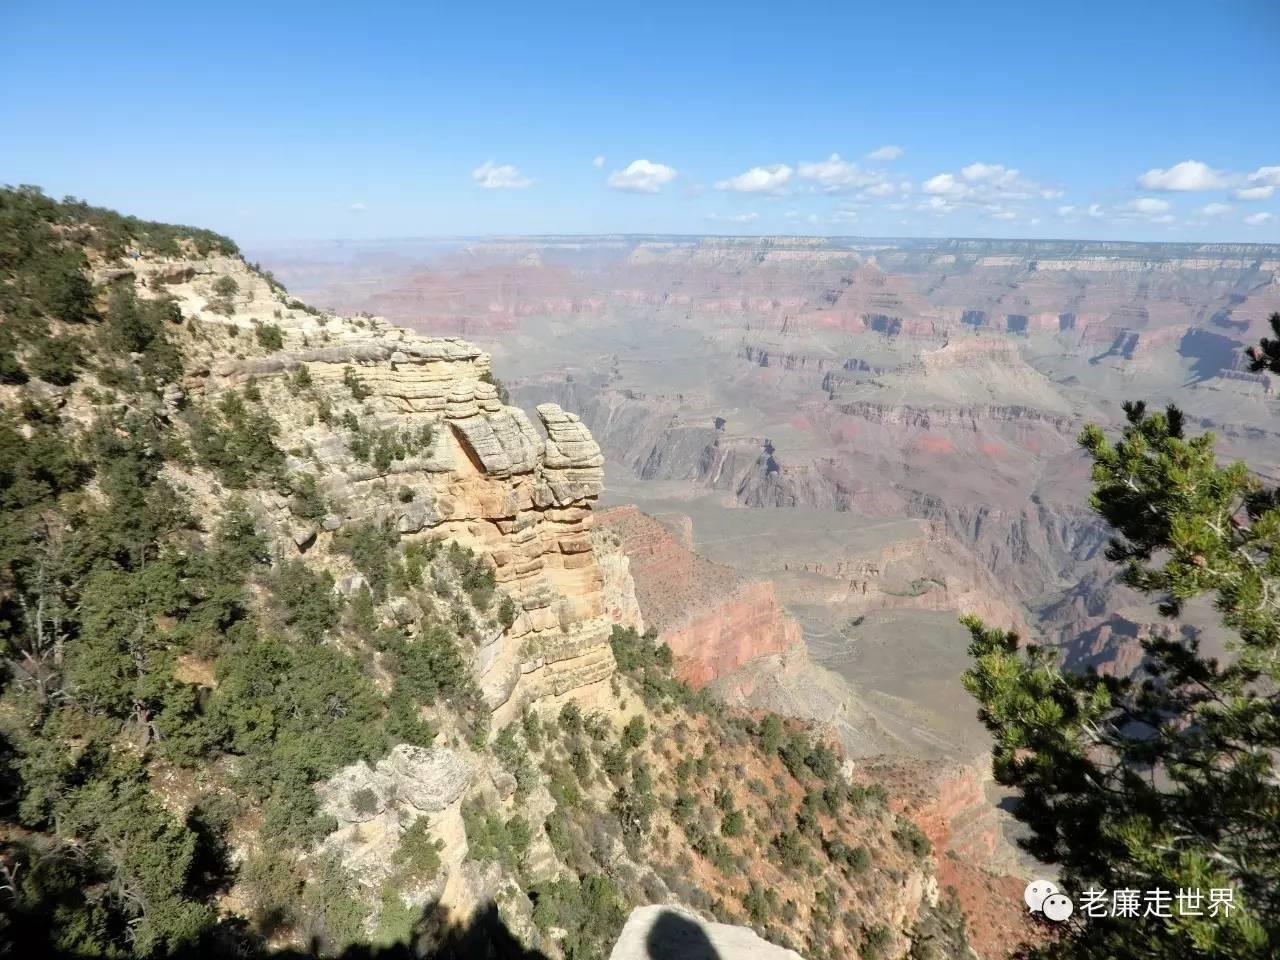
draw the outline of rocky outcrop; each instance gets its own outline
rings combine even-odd
[[[376,889],[391,873],[402,833],[422,817],[430,817],[430,834],[442,844],[442,861],[447,864],[460,865],[468,852],[460,811],[463,796],[473,781],[472,763],[458,753],[442,747],[425,748],[401,744],[372,766],[362,761],[342,769],[316,788],[323,812],[335,819],[338,827],[325,839],[324,847],[337,853],[350,871],[364,886]],[[418,890],[400,890],[409,900],[425,903],[428,896],[439,897],[447,872],[441,875],[441,884],[428,883]]]
[[[795,951],[777,946],[763,939],[747,927],[708,922],[687,910],[663,905],[637,907],[629,917],[610,956],[610,960],[802,960]]]
[[[662,638],[671,648],[677,659],[682,677],[696,687],[726,675],[751,660],[797,647],[802,643],[800,626],[780,606],[772,583],[768,581],[746,582],[721,601],[693,611],[682,622],[663,631]]]
[[[629,557],[636,597],[645,622],[658,630],[659,639],[670,646],[675,656],[678,676],[697,687],[729,674],[751,660],[780,653],[802,646],[800,627],[779,605],[772,581],[751,580],[699,556],[680,543],[664,525],[630,505],[603,511],[598,518],[602,527],[616,536],[624,553]]]
[[[886,786],[894,798],[894,806],[923,830],[934,847],[938,885],[954,892],[968,920],[968,933],[973,950],[985,960],[1001,960],[1021,945],[1038,942],[1044,935],[1023,907],[1020,897],[1027,881],[1026,870],[1003,830],[1009,816],[999,810],[987,793],[991,786],[990,761],[984,756],[968,762],[939,765],[885,757],[868,762],[864,770]]]
[[[605,613],[610,621],[624,627],[630,627],[641,633],[645,631],[645,622],[636,594],[630,558],[622,548],[621,538],[613,531],[604,526],[597,526],[592,533],[594,550],[603,580],[603,598]]]
[[[138,266],[159,281],[196,323],[209,349],[182,389],[213,403],[228,391],[253,384],[279,424],[290,453],[286,467],[290,474],[312,473],[330,511],[323,521],[293,517],[286,496],[264,502],[280,542],[325,557],[330,537],[348,523],[376,522],[407,540],[448,537],[480,553],[492,567],[497,587],[517,605],[511,626],[484,637],[473,665],[477,683],[499,726],[530,702],[555,710],[566,697],[596,705],[616,667],[607,640],[612,624],[606,611],[604,576],[592,548],[593,505],[601,490],[603,457],[580,418],[551,403],[536,408],[545,439],[522,410],[502,403],[491,377],[489,355],[457,338],[419,336],[373,317],[343,318],[322,315],[284,297],[267,279],[229,258]],[[208,312],[214,282],[226,276],[237,285],[231,316],[216,319]],[[279,332],[281,349],[245,351],[239,346],[270,327]],[[335,573],[350,593],[360,585],[339,556],[329,556]],[[613,570],[613,597],[626,593],[626,570]],[[380,441],[389,446],[392,456],[369,454]]]

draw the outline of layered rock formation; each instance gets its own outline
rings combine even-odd
[[[1027,880],[1026,869],[1016,858],[1014,848],[1002,837],[1006,815],[998,811],[989,794],[991,779],[985,756],[972,763],[925,765],[898,758],[881,758],[866,767],[891,790],[897,806],[923,831],[940,855],[938,859],[938,884],[953,892],[967,919],[971,947],[984,958],[1007,957],[1018,945],[1034,941],[1042,934],[1020,901]]]
[[[603,461],[596,443],[577,417],[550,403],[536,409],[545,439],[521,409],[503,404],[491,379],[489,355],[460,339],[422,337],[373,318],[336,318],[285,303],[267,281],[235,259],[137,265],[140,282],[162,286],[191,314],[200,315],[209,359],[184,388],[211,401],[251,382],[269,404],[290,445],[289,471],[312,472],[332,512],[320,521],[291,516],[285,497],[269,504],[280,538],[323,555],[333,533],[349,522],[376,522],[407,539],[449,538],[476,550],[490,562],[498,588],[516,604],[512,626],[484,639],[474,665],[476,679],[497,723],[506,723],[527,702],[553,709],[568,696],[597,706],[615,667],[607,641],[613,620],[606,609],[605,579],[592,548],[592,507],[601,489]],[[263,327],[279,329],[284,347],[265,356],[236,355],[235,339],[255,336]],[[217,278],[232,278],[238,287],[233,313],[215,325],[207,313]],[[615,615],[629,590],[625,563],[615,559],[610,583]],[[387,444],[387,456],[369,456],[366,447]],[[305,378],[310,401],[298,395],[298,378]],[[350,574],[334,556],[335,572]]]
[[[430,818],[432,833],[442,842],[441,861],[456,866],[465,859],[467,848],[461,813],[462,798],[473,782],[473,765],[465,756],[443,747],[424,748],[401,744],[373,766],[363,762],[344,768],[316,789],[323,809],[339,826],[325,839],[325,848],[337,851],[348,869],[367,887],[375,890],[390,876],[403,832],[424,816]],[[424,884],[421,889],[400,891],[404,898],[424,905],[429,899],[456,900],[444,897],[443,880],[453,874],[445,870],[437,883]]]
[[[672,647],[679,676],[697,687],[728,675],[750,661],[800,647],[802,643],[799,625],[781,608],[770,580],[753,581],[723,566],[708,561],[680,544],[666,527],[631,505],[603,511],[597,519],[603,528],[616,534],[630,563],[638,601],[646,623],[658,631],[659,639]]]
[[[665,663],[628,632],[613,639],[627,673],[619,675],[607,634],[615,622],[639,624],[646,604],[677,647],[686,677],[719,681],[804,657],[797,626],[782,614],[770,584],[686,555],[649,534],[652,596],[635,598],[623,529],[594,529],[593,506],[601,491],[602,454],[582,421],[554,403],[536,406],[536,419],[504,403],[484,352],[462,340],[416,336],[371,317],[341,319],[310,309],[236,258],[164,259],[168,252],[206,250],[167,226],[164,244],[119,257],[126,236],[88,258],[105,286],[74,337],[104,348],[105,360],[70,363],[73,386],[35,378],[3,384],[3,401],[48,401],[48,421],[93,450],[101,488],[85,488],[84,499],[142,528],[150,507],[110,493],[125,469],[149,457],[163,482],[140,470],[130,486],[174,501],[172,526],[136,550],[138,567],[94,586],[126,604],[162,585],[173,606],[137,605],[154,654],[146,665],[87,620],[75,654],[88,669],[70,675],[69,716],[87,716],[74,693],[112,662],[163,697],[141,710],[122,694],[104,715],[102,753],[129,756],[126,767],[76,770],[72,811],[83,797],[127,796],[139,828],[128,831],[136,859],[192,874],[169,890],[141,885],[157,909],[124,907],[118,933],[168,914],[178,938],[218,916],[230,941],[339,951],[368,942],[429,944],[424,906],[462,920],[484,910],[527,946],[551,957],[604,955],[632,905],[654,901],[698,910],[825,958],[873,949],[892,960],[906,957],[938,902],[935,864],[921,844],[904,841],[898,812],[823,745],[827,732],[783,720],[784,752],[756,719],[714,704],[665,676]],[[686,912],[681,922],[713,948],[743,956],[778,954],[744,929],[705,924]],[[90,817],[65,837],[54,836],[55,810],[42,846],[113,847],[121,834]],[[130,865],[87,856],[82,870],[91,883],[135,889]],[[225,844],[227,864],[195,868],[192,851]],[[134,323],[146,334],[137,353],[115,336]],[[46,742],[74,752],[75,722]],[[50,509],[83,518],[78,491]],[[713,397],[675,386],[674,402]],[[136,302],[168,294],[177,301],[143,309]],[[766,314],[777,302],[754,296],[747,305]],[[176,913],[157,908],[181,887]],[[114,231],[137,225],[102,219]]]

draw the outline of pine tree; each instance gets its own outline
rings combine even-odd
[[[1127,679],[1063,671],[1053,650],[1021,644],[1014,633],[986,628],[977,618],[966,618],[974,663],[963,681],[980,703],[979,715],[992,733],[995,777],[1021,793],[1016,815],[1031,829],[1022,845],[1042,861],[1059,867],[1062,888],[1080,904],[1085,889],[1128,890],[1147,891],[1202,891],[1200,917],[1173,907],[1172,916],[1098,917],[1075,915],[1061,927],[1062,938],[1033,952],[1044,958],[1273,958],[1280,950],[1280,652],[1280,494],[1263,486],[1244,464],[1218,465],[1211,434],[1189,436],[1178,408],[1150,414],[1142,403],[1129,403],[1123,435],[1113,443],[1094,425],[1079,438],[1094,463],[1092,505],[1116,532],[1106,556],[1120,566],[1122,582],[1156,598],[1161,615],[1175,618],[1193,598],[1208,598],[1234,638],[1222,663],[1202,653],[1194,633],[1169,631],[1143,640],[1144,661]],[[1234,905],[1228,916],[1207,909],[1211,889],[1230,890]]]

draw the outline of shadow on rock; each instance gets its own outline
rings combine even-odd
[[[661,913],[654,922],[646,938],[647,955],[652,960],[720,960],[719,954],[702,928],[696,922],[677,912],[668,910]]]

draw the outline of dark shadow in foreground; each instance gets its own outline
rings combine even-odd
[[[680,913],[668,910],[660,913],[650,930],[646,940],[647,953],[650,960],[720,960],[719,955],[702,928],[696,923]]]
[[[496,904],[490,903],[476,912],[468,923],[460,924],[450,921],[445,909],[437,903],[427,905],[416,923],[409,943],[383,947],[351,946],[341,950],[326,948],[323,935],[311,937],[311,947],[304,949],[292,948],[272,949],[240,922],[225,922],[205,931],[198,945],[166,954],[151,954],[146,960],[314,960],[318,958],[336,958],[340,960],[549,960],[544,953],[523,948],[501,919]],[[97,954],[52,950],[49,944],[49,930],[12,922],[7,926],[0,923],[0,958],[29,960],[84,960]]]

